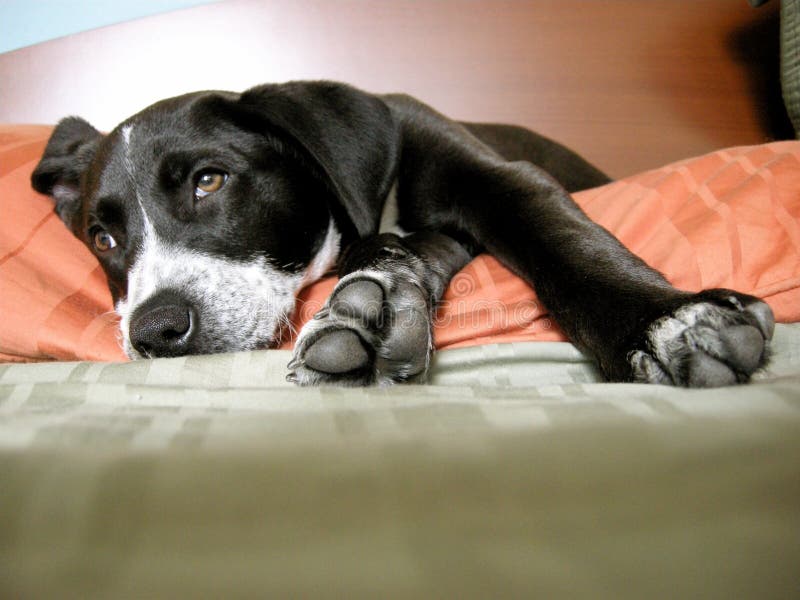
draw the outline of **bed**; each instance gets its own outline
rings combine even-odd
[[[682,288],[731,287],[763,296],[778,317],[771,363],[746,386],[691,391],[660,386],[604,383],[589,361],[567,342],[532,290],[488,256],[480,256],[455,278],[437,316],[436,355],[427,384],[365,389],[297,388],[284,381],[292,340],[277,350],[128,362],[120,351],[113,308],[98,264],[55,218],[49,200],[32,192],[27,181],[53,126],[43,107],[22,125],[23,103],[9,103],[0,132],[0,591],[3,597],[496,597],[795,597],[800,580],[800,141],[768,141],[746,77],[737,83],[729,58],[712,54],[719,89],[687,101],[698,113],[652,112],[673,136],[660,147],[639,119],[616,124],[646,143],[639,148],[616,138],[617,156],[601,157],[590,117],[566,128],[568,141],[619,178],[615,183],[574,195],[586,211]],[[491,3],[438,3],[412,31],[402,6],[301,2],[309,26],[285,2],[215,4],[74,36],[0,56],[0,69],[19,69],[38,56],[96,50],[98,41],[168,30],[170,20],[229,23],[286,12],[295,34],[335,36],[332,24],[391,23],[412,38],[428,25],[452,18],[451,39],[490,16],[498,56],[519,49],[519,18],[530,25],[568,23],[566,37],[587,27],[569,1],[547,13],[532,3],[510,3],[507,16],[497,17]],[[641,27],[656,14],[667,22],[684,23],[670,3],[587,3],[585,10],[605,28],[596,44],[613,44],[609,10]],[[544,118],[547,130],[579,113],[572,77],[539,74],[567,99],[558,116],[543,109],[522,119]],[[331,277],[301,292],[294,327],[312,315],[335,283]],[[500,69],[527,75],[500,88],[510,103],[536,95],[526,66],[511,62]],[[743,5],[705,24],[715,35],[764,16]],[[480,119],[490,112],[466,86],[459,117]],[[331,73],[342,76],[342,60],[361,57],[344,30]],[[384,81],[346,72],[344,78],[380,91]],[[703,127],[693,120],[715,102],[719,113]],[[797,2],[783,2],[783,27],[797,16]],[[614,76],[633,83],[637,72],[623,63]],[[720,11],[720,2],[697,2],[705,17]],[[445,47],[432,53],[455,70],[450,55]],[[548,44],[525,40],[549,61]],[[788,110],[797,85],[784,80]],[[694,35],[695,51],[717,46]],[[616,87],[622,102],[635,102],[628,88]],[[651,109],[662,103],[657,84],[649,99]],[[32,94],[25,75],[16,95]],[[686,49],[672,59],[697,62]],[[242,44],[248,45],[257,31],[244,31]]]

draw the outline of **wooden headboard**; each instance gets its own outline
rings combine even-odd
[[[647,0],[474,1],[232,0],[152,17],[78,34],[0,55],[0,122],[52,123],[66,114],[80,114],[104,130],[159,98],[197,89],[243,89],[262,82],[307,78],[339,79],[376,92],[401,91],[413,94],[456,119],[518,123],[565,142],[615,177],[726,146],[757,143],[780,136],[781,103],[764,91],[775,87],[777,28],[772,39],[778,2],[753,10],[745,0]]]

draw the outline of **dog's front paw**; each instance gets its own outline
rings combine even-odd
[[[365,271],[351,274],[340,281],[323,309],[303,327],[297,340],[287,379],[301,385],[327,384],[350,385],[388,384],[422,377],[427,370],[432,349],[430,304],[426,292],[414,283],[402,280],[394,281],[391,276]]]
[[[767,360],[775,323],[773,313],[767,304],[757,298],[728,290],[717,289],[705,291],[687,298],[684,303],[650,324],[645,333],[641,347],[629,352],[628,357],[634,381],[660,383],[691,387],[714,387],[746,382],[756,370],[764,366]]]

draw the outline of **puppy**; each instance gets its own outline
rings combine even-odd
[[[607,379],[700,387],[743,383],[766,362],[775,320],[768,305],[754,297],[721,288],[692,293],[678,290],[581,211],[568,192],[607,183],[608,178],[568,149],[518,127],[454,122],[407,95],[372,95],[332,81],[263,85],[241,93],[206,91],[163,100],[126,120],[106,136],[75,116],[59,122],[32,177],[33,188],[52,197],[61,220],[94,252],[106,272],[121,324],[125,350],[131,358],[225,352],[274,346],[292,311],[297,291],[337,266],[340,279],[324,308],[300,331],[287,377],[300,384],[383,384],[423,378],[432,352],[431,316],[450,279],[478,252],[489,252],[532,285],[570,339],[595,361]]]

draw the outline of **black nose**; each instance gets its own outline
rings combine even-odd
[[[191,305],[172,294],[159,294],[149,300],[137,309],[131,320],[130,329],[130,341],[136,351],[146,357],[159,357],[180,356],[186,354],[195,332],[197,319],[196,312]]]

